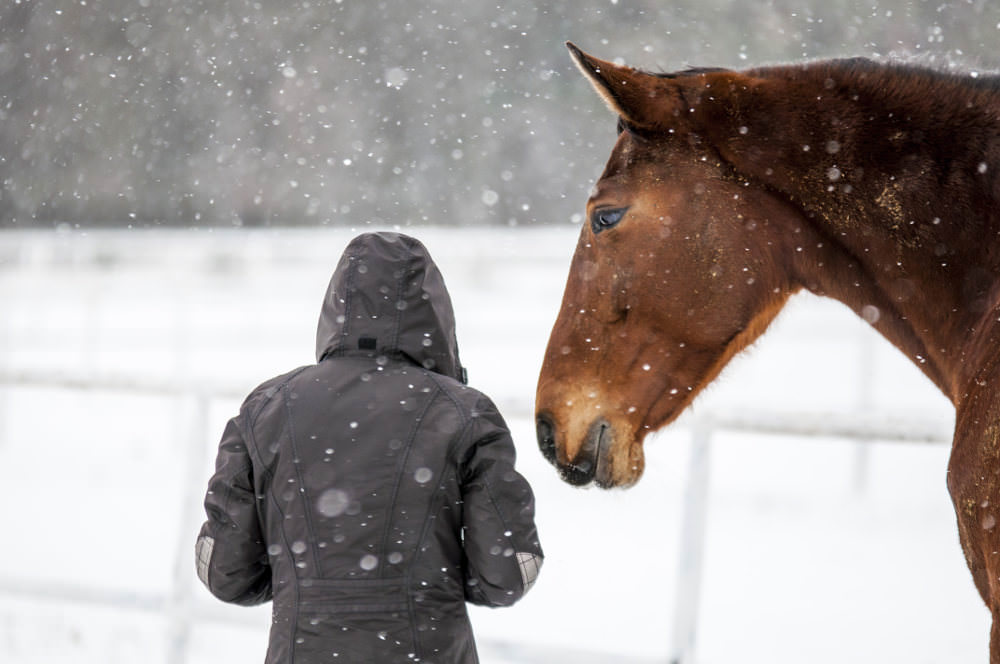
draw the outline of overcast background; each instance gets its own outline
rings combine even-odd
[[[0,512],[0,662],[16,664],[192,664],[261,661],[270,611],[223,606],[197,585],[192,558],[204,490],[224,423],[254,384],[312,359],[316,315],[333,264],[358,231],[399,227],[425,241],[449,280],[471,383],[494,397],[514,431],[520,467],[535,488],[547,564],[538,586],[515,610],[471,614],[485,664],[660,664],[677,652],[671,624],[688,607],[698,618],[697,664],[985,663],[990,620],[963,561],[945,481],[952,407],[916,367],[841,304],[804,295],[796,297],[762,341],[735,361],[696,404],[691,416],[649,440],[646,478],[631,491],[582,491],[561,482],[536,449],[532,398],[546,340],[556,313],[585,200],[614,143],[615,120],[572,65],[563,43],[569,39],[594,55],[658,71],[700,66],[744,67],[839,56],[898,57],[979,74],[1000,66],[1000,3],[983,0],[881,1],[568,0],[564,2],[413,0],[2,0],[0,17],[0,467],[6,470]],[[690,422],[741,411],[759,418],[816,425],[815,438],[718,431],[712,435],[709,482],[689,467],[698,457]],[[679,563],[688,482],[707,491],[708,515],[699,608],[677,599],[691,573]],[[830,422],[894,421],[944,432],[938,444],[843,440],[831,432]]]
[[[839,0],[738,2],[727,0],[603,0],[486,2],[353,0],[186,0],[6,0],[0,14],[0,228],[206,226],[409,224],[518,225],[565,223],[578,212],[612,144],[615,123],[572,66],[562,42],[569,39],[598,56],[657,71],[700,66],[739,67],[847,55],[920,57],[930,65],[990,69],[999,64],[1000,4],[979,0]]]

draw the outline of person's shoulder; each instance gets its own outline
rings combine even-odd
[[[475,416],[484,411],[497,411],[496,406],[490,397],[476,388],[444,375],[429,372],[446,397],[452,401],[459,410],[467,417]]]
[[[252,414],[256,413],[281,392],[284,387],[302,373],[317,365],[305,365],[267,380],[263,382],[253,389],[245,399],[242,408]]]

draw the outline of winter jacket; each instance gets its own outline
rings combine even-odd
[[[274,601],[266,664],[311,664],[320,662],[453,664],[478,662],[465,602],[502,607],[516,602],[531,586],[543,559],[534,522],[533,492],[515,468],[515,449],[504,421],[488,397],[465,385],[456,342],[453,310],[443,279],[423,245],[404,234],[380,233],[360,235],[348,246],[329,284],[318,325],[317,363],[269,380],[251,393],[224,431],[205,501],[207,519],[196,541],[198,577],[219,600],[246,605]]]

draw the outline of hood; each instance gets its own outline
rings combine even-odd
[[[398,232],[363,233],[352,240],[344,252],[328,286],[318,324],[316,353],[318,362],[332,355],[361,352],[376,355],[402,354],[423,367],[465,382],[465,373],[459,360],[452,303],[441,274],[426,248],[416,239]]]

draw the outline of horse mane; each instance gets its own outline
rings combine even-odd
[[[921,64],[899,60],[877,61],[861,57],[815,62],[819,69],[832,73],[839,73],[849,80],[858,80],[871,79],[890,88],[895,87],[892,83],[932,88],[958,86],[974,91],[982,91],[992,93],[1000,92],[1000,77],[994,73],[981,74],[963,70],[945,70]],[[768,70],[761,68],[757,72],[764,72]]]
[[[680,78],[702,74],[733,71],[732,69],[721,67],[692,67],[687,69],[673,72],[644,72],[658,78],[669,79],[673,79]]]
[[[988,106],[996,108],[1000,100],[1000,75],[995,73],[977,74],[971,71],[943,70],[922,64],[898,60],[878,61],[863,57],[808,61],[804,63],[764,66],[741,70],[718,67],[696,67],[670,72],[639,71],[659,79],[680,80],[707,74],[728,72],[760,79],[799,81],[812,81],[823,90],[830,89],[831,81],[844,94],[876,100],[895,108],[909,108],[919,111],[930,126],[953,122],[959,117],[967,117],[968,110]],[[617,130],[619,135],[625,130],[639,139],[648,139],[652,133],[629,123],[625,118],[619,118]]]
[[[967,71],[943,70],[920,64],[900,60],[878,61],[863,57],[853,57],[824,60],[818,60],[796,65],[778,65],[752,68],[741,72],[748,75],[767,78],[795,75],[811,71],[822,72],[828,75],[839,74],[847,81],[875,80],[891,89],[903,85],[929,86],[958,85],[971,90],[1000,94],[1000,75],[994,73],[975,75]],[[665,79],[677,79],[711,73],[736,71],[725,67],[693,67],[673,72],[643,72],[655,77]]]

